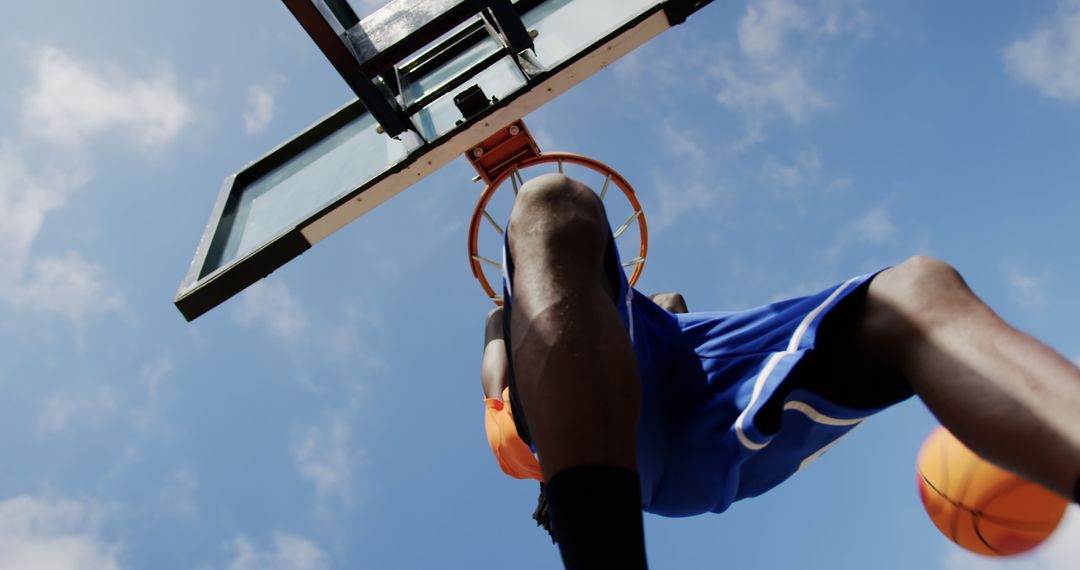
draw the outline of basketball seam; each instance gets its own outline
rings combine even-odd
[[[950,518],[950,522],[951,540],[956,544],[961,544],[958,538],[958,519],[961,514],[965,512],[972,515],[973,525],[977,536],[985,543],[975,521],[974,512],[963,504],[951,498],[935,486],[920,469],[919,474],[922,478],[924,482],[931,490],[948,503],[953,505],[954,509]],[[992,546],[986,545],[992,550],[996,551]]]
[[[1047,529],[1042,525],[1049,526],[1059,524],[1055,522],[1036,523],[1019,521],[988,514],[978,509],[972,508],[961,502],[952,499],[930,481],[930,480],[920,469],[919,474],[926,486],[938,496],[955,507],[951,522],[956,521],[962,512],[972,515],[972,526],[977,537],[985,546],[994,552],[1001,555],[1008,554],[992,545],[982,534],[979,523],[984,521],[1004,526],[1010,526],[1024,530],[1033,530],[1038,531]],[[952,536],[952,541],[957,544],[961,544],[958,539],[956,533],[958,529],[954,529]],[[1021,484],[1031,484],[1025,481],[1020,481]],[[1000,497],[1003,493],[993,498]]]
[[[992,494],[991,494],[984,500],[980,506],[980,508],[985,508],[987,504],[1013,491],[1023,485],[1027,484],[1027,481],[1018,478],[1005,481],[1003,484],[999,484],[997,489],[994,489]]]
[[[965,470],[962,484],[958,490],[957,500],[962,504],[966,504],[965,500],[967,494],[970,490],[972,482],[977,479],[976,474],[983,468],[983,464],[980,462],[976,462],[973,467]]]
[[[1033,530],[1039,530],[1042,525],[1048,525],[1055,523],[1052,521],[1043,522],[1021,521],[986,513],[984,511],[971,507],[964,503],[954,500],[931,482],[927,476],[920,471],[919,474],[927,486],[936,494],[953,506],[996,524],[1010,525],[1022,527],[1027,527]]]
[[[972,527],[977,537],[984,546],[996,554],[1002,555],[1006,553],[991,545],[990,543],[982,534],[979,524],[981,520],[980,516],[975,516],[975,513],[972,513]]]
[[[943,499],[954,506],[964,510],[970,511],[969,508],[951,498],[932,483],[927,476],[920,471],[919,474],[920,476],[928,487]]]
[[[958,481],[957,495],[955,499],[945,498],[959,508],[953,512],[949,526],[951,538],[953,542],[959,544],[958,535],[959,531],[960,515],[964,512],[969,510],[963,505],[963,500],[970,482],[974,470],[968,470],[962,474],[966,475],[966,479],[962,481]],[[954,441],[952,438],[944,438],[941,448],[943,465],[946,465],[946,474],[950,455],[947,447]],[[945,488],[950,488],[947,484]]]
[[[985,512],[991,503],[1025,486],[1037,486],[1029,481],[1018,478],[1000,485],[1000,490],[996,490],[994,494],[983,501],[979,506],[975,508],[975,512],[982,518],[993,523],[1011,526],[1023,530],[1031,530],[1036,531],[1045,530],[1049,527],[1055,527],[1060,521],[1060,517],[1054,520],[1042,521],[1019,520],[1003,517]]]
[[[946,447],[947,440],[942,438],[942,443],[939,447],[940,462],[942,473],[942,485],[944,489],[948,489],[950,476],[949,463],[949,458]],[[949,518],[948,527],[951,531],[951,539],[956,543],[956,517],[959,515],[954,511]],[[928,479],[923,475],[924,481],[936,492],[948,502],[953,502],[950,498],[931,484]]]

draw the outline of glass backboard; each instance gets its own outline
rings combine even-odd
[[[386,70],[379,69],[378,89],[388,96],[388,108],[405,118],[407,131],[393,138],[362,99],[347,105],[225,180],[188,273],[173,301],[188,320],[198,317],[294,258],[325,237],[452,160],[499,129],[528,114],[673,25],[705,3],[646,0],[522,0],[512,5],[533,42],[528,54],[515,54],[490,19],[477,14],[451,27],[421,49]],[[454,100],[478,91],[483,95],[480,107],[469,110]],[[287,5],[314,1],[325,14],[324,0],[286,0]],[[419,0],[398,0],[382,10],[411,3]]]

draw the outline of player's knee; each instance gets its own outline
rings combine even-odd
[[[869,319],[874,324],[873,329],[891,341],[901,341],[926,334],[930,328],[956,316],[958,311],[966,310],[978,301],[956,269],[946,262],[926,256],[914,256],[878,275],[871,284],[868,294],[867,310]]]
[[[548,174],[530,180],[523,185],[515,201],[508,228],[509,240],[517,258],[519,249],[541,248],[546,252],[559,254],[580,251],[601,250],[606,238],[606,216],[597,196],[587,186],[566,176],[555,174]]]
[[[971,296],[970,290],[957,270],[946,262],[927,256],[913,256],[897,266],[887,271],[893,293],[903,304],[920,311],[937,311]]]

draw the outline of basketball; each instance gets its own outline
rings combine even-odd
[[[1066,500],[1038,485],[987,462],[971,451],[943,427],[939,426],[925,440],[918,455],[916,479],[920,496],[927,513],[935,525],[947,538],[969,551],[988,556],[1010,556],[1031,550],[1048,538],[1058,526],[1068,504]]]

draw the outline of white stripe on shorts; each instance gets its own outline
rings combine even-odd
[[[771,437],[763,442],[755,442],[748,437],[744,428],[747,416],[755,407],[767,381],[781,360],[787,356],[795,355],[804,335],[814,321],[833,301],[849,288],[852,283],[858,280],[863,276],[858,276],[850,279],[841,285],[820,304],[804,317],[790,339],[786,350],[773,353],[757,377],[750,401],[735,421],[736,435],[743,446],[753,451],[757,451],[764,448],[771,441]]]

